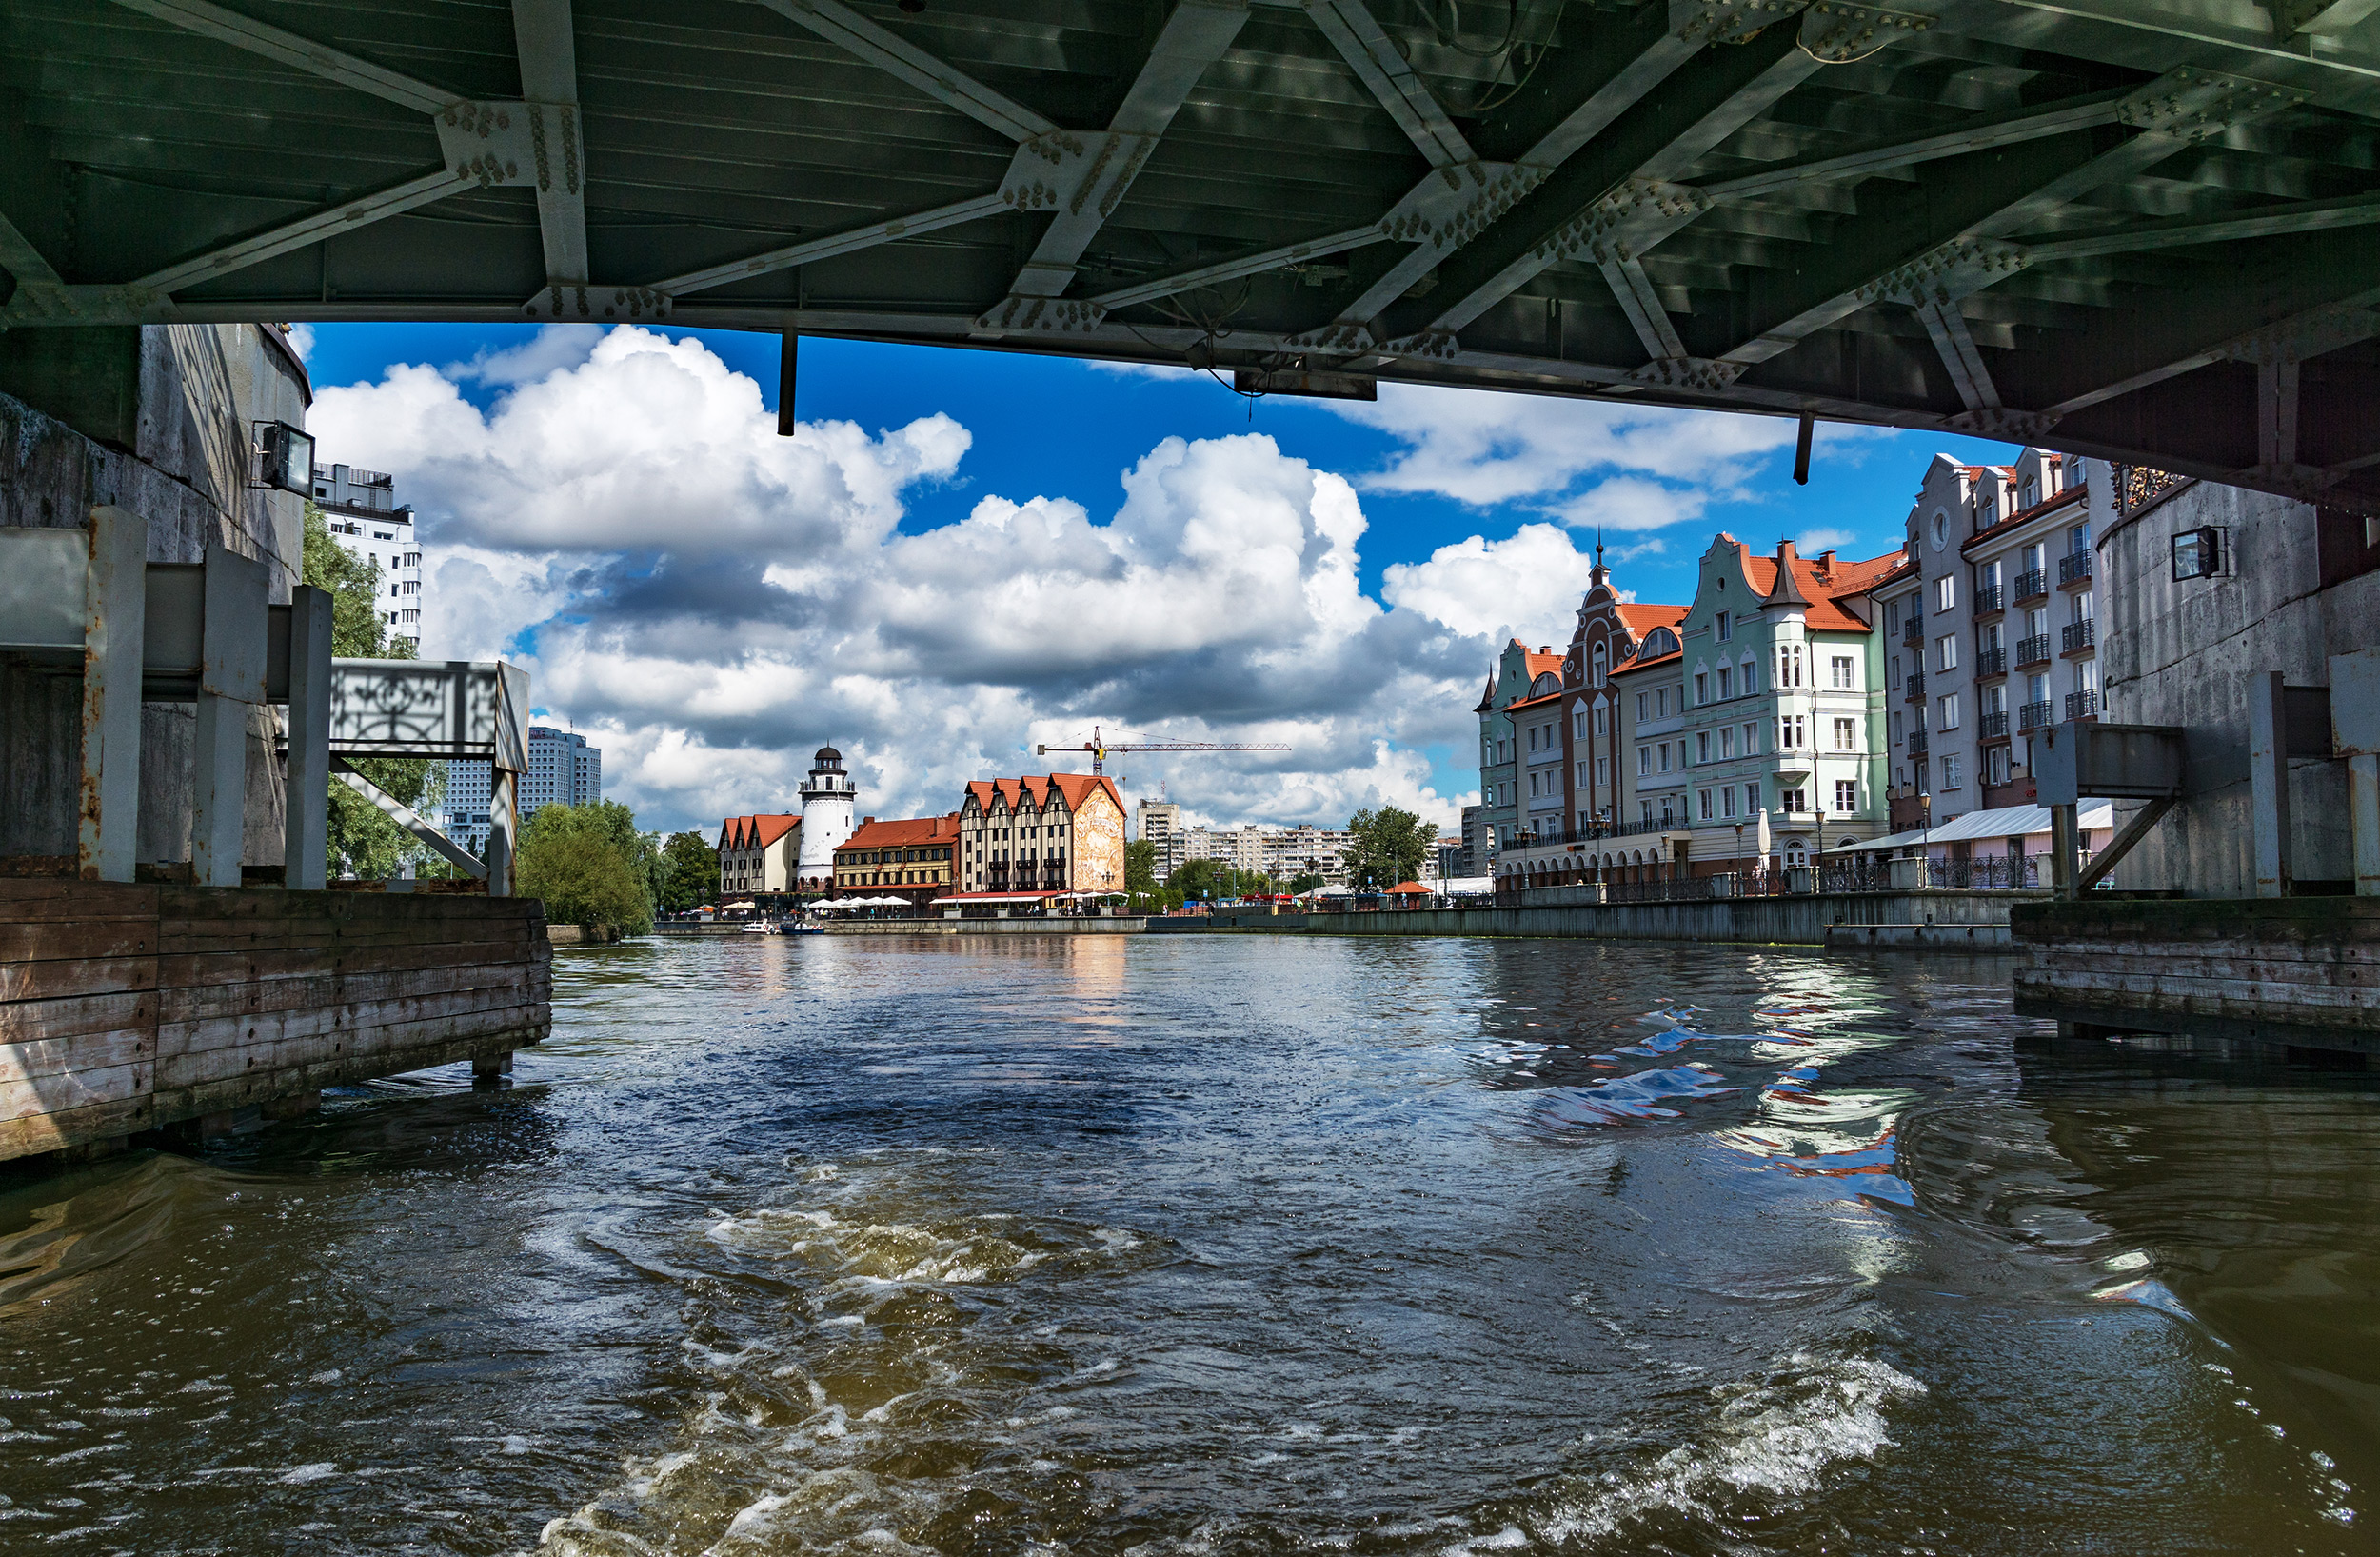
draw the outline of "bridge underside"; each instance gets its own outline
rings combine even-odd
[[[927,0],[916,10],[876,0],[0,0],[0,352],[38,328],[233,319],[664,322],[1210,366],[1259,388],[1356,392],[1385,379],[1774,412],[2005,436],[2365,509],[2380,506],[2380,0],[1895,0],[1891,10],[1829,0],[1520,0],[1464,9],[1429,0]]]

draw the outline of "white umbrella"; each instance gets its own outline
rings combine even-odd
[[[1764,807],[1757,812],[1756,844],[1759,860],[1759,871],[1764,874],[1772,847],[1772,841],[1769,809]]]

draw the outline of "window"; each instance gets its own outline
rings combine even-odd
[[[1760,808],[1760,786],[1756,782],[1745,784],[1744,788],[1746,815],[1754,815]]]
[[[1940,759],[1941,788],[1946,790],[1959,788],[1961,780],[1960,758],[1955,754],[1945,753]]]
[[[1656,689],[1656,717],[1667,718],[1669,711],[1668,707],[1669,701],[1667,689]],[[1681,683],[1677,689],[1681,712],[1684,706],[1684,688]]]
[[[1674,821],[1671,797],[1663,796],[1661,803],[1660,821],[1666,827]],[[1648,813],[1647,820],[1651,820]]]
[[[1955,607],[1955,586],[1954,575],[1945,573],[1934,580],[1934,609],[1937,612],[1948,612]]]
[[[1658,747],[1659,758],[1659,770],[1665,773],[1672,770],[1671,746],[1665,742]],[[1681,767],[1684,753],[1681,740],[1678,751]]]
[[[1945,731],[1959,729],[1959,701],[1956,694],[1946,694],[1937,700],[1938,718],[1934,729]]]
[[[1537,727],[1532,726],[1527,730],[1528,750],[1533,752],[1538,749],[1538,731]]]
[[[1955,634],[1939,636],[1935,642],[1936,671],[1947,671],[1956,669],[1958,661],[1957,652],[1957,638]]]
[[[1604,686],[1607,678],[1607,649],[1605,644],[1599,643],[1594,647],[1592,653],[1593,684],[1598,688]]]
[[[1639,776],[1648,776],[1652,771],[1650,748],[1639,746],[1636,749]]]
[[[1712,820],[1714,815],[1713,805],[1713,791],[1707,788],[1697,791],[1699,817],[1703,820]]]
[[[1610,784],[1609,760],[1605,757],[1599,756],[1595,759],[1594,773],[1594,784],[1598,787],[1606,787]]]
[[[1716,636],[1718,641],[1729,641],[1732,637],[1732,616],[1730,612],[1722,611],[1716,614]]]
[[[1836,717],[1833,722],[1833,749],[1839,751],[1854,751],[1857,749],[1857,721],[1853,718]]]
[[[1707,730],[1696,732],[1696,763],[1707,764],[1712,760],[1711,751],[1711,733]]]
[[[1755,722],[1747,722],[1741,727],[1743,735],[1743,750],[1746,755],[1756,755],[1759,749],[1758,739],[1759,724]]]
[[[1695,701],[1697,706],[1707,704],[1710,700],[1708,688],[1709,684],[1707,673],[1697,672],[1694,678]]]
[[[1732,758],[1735,753],[1735,735],[1733,727],[1726,727],[1719,729],[1719,754],[1722,761]]]
[[[1532,772],[1529,777],[1531,798],[1535,798],[1540,796],[1539,774]]]
[[[1735,805],[1735,788],[1731,785],[1720,791],[1723,818],[1733,818],[1736,815]]]
[[[1985,756],[1986,766],[1985,782],[1990,785],[2005,785],[2011,782],[2010,760],[2010,749],[2005,746],[1995,746],[1988,749]]]
[[[1599,705],[1594,710],[1593,734],[1599,737],[1609,734],[1609,709]]]
[[[1653,818],[1651,800],[1641,800],[1640,805],[1640,820],[1649,824]]]
[[[1781,789],[1779,795],[1779,808],[1781,811],[1789,813],[1798,813],[1806,810],[1805,792],[1799,788]]]
[[[1830,670],[1830,686],[1835,689],[1853,689],[1854,685],[1854,658],[1845,654],[1832,657]]]
[[[1639,723],[1650,722],[1649,704],[1649,694],[1640,691],[1636,696],[1636,718]]]
[[[1888,637],[1897,637],[1901,630],[1901,610],[1900,602],[1896,600],[1887,604],[1886,612]]]
[[[1806,746],[1806,725],[1805,716],[1797,714],[1780,716],[1777,721],[1777,750],[1799,750]]]
[[[1719,700],[1728,700],[1732,695],[1732,669],[1727,667],[1720,667],[1716,672],[1717,695]]]
[[[1836,780],[1835,788],[1835,808],[1837,812],[1850,813],[1857,810],[1857,786],[1854,780]]]
[[[1889,714],[1889,739],[1891,744],[1898,745],[1902,742],[1903,719],[1901,712],[1895,711]]]

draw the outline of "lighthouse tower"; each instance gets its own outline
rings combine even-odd
[[[851,779],[843,770],[840,751],[831,747],[820,749],[802,789],[803,814],[797,871],[797,891],[826,891],[833,884],[834,850],[853,836],[856,791]]]

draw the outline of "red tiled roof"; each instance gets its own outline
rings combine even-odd
[[[1691,607],[1656,604],[1616,603],[1614,609],[1634,636],[1640,639],[1656,627],[1677,628],[1689,612]]]
[[[906,847],[958,840],[959,820],[956,812],[947,815],[925,818],[871,821],[863,823],[847,842],[838,847],[835,852],[839,855],[847,850]]]
[[[1517,700],[1506,706],[1503,711],[1508,712],[1517,709],[1557,702],[1566,694],[1558,690],[1555,692],[1543,694],[1534,697]]]
[[[1682,648],[1665,654],[1649,658],[1640,656],[1625,663],[1613,669],[1610,673],[1615,677],[1632,673],[1664,665],[1675,664],[1682,660]]]
[[[1874,558],[1849,562],[1837,559],[1830,574],[1821,576],[1816,559],[1796,558],[1795,579],[1813,603],[1804,615],[1808,628],[1840,632],[1866,632],[1873,629],[1842,606],[1839,598],[1865,592],[1903,564],[1903,552],[1897,549]],[[1775,557],[1755,557],[1741,542],[1735,542],[1739,568],[1757,599],[1766,599],[1774,590],[1777,574]]]
[[[778,814],[762,813],[727,818],[722,825],[720,848],[743,848],[768,846],[799,827],[802,819],[798,814]]]
[[[1037,809],[1046,807],[1053,789],[1062,798],[1068,811],[1080,811],[1094,792],[1104,792],[1121,813],[1124,808],[1113,780],[1103,775],[1054,774],[1038,777],[1029,775],[1018,778],[970,782],[966,789],[982,810],[990,811],[996,800],[1013,810],[1027,803]]]

